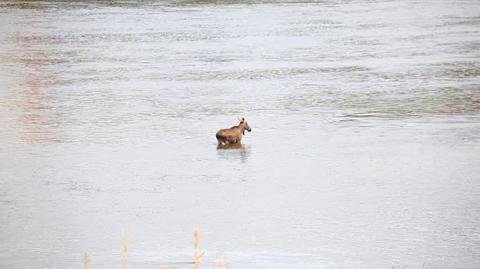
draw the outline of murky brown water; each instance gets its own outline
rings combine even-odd
[[[74,3],[49,1],[2,1],[0,7],[0,268],[81,268],[83,253],[91,251],[91,268],[119,268],[122,230],[131,229],[132,241],[127,268],[158,268],[167,262],[171,268],[186,268],[193,251],[193,229],[198,226],[203,232],[202,248],[207,252],[201,268],[212,268],[217,251],[222,251],[232,268],[393,268],[468,268],[480,268],[480,1],[303,1],[299,2],[243,1],[146,1],[142,2],[78,1]],[[253,129],[240,149],[216,150],[215,131],[232,125],[244,115]]]

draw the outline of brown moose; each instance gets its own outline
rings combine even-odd
[[[246,122],[244,118],[242,118],[239,124],[230,128],[226,129],[222,129],[217,132],[216,136],[219,146],[224,146],[228,144],[239,144],[241,143],[242,135],[244,135],[246,130],[251,133],[251,129],[247,122]]]

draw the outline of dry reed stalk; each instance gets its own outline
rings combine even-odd
[[[121,268],[124,269],[125,269],[127,260],[128,253],[130,249],[131,241],[130,231],[125,232],[125,230],[122,234],[122,243],[120,255],[121,263]]]
[[[204,253],[200,248],[201,233],[199,229],[197,227],[194,231],[194,267],[192,268],[197,269],[199,269],[202,256],[204,255]]]
[[[224,253],[218,253],[216,258],[214,262],[214,269],[228,269],[230,268],[223,254]]]
[[[89,252],[85,252],[84,256],[83,257],[83,269],[89,269],[90,262],[90,258],[91,254]]]

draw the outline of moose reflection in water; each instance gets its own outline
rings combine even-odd
[[[233,126],[233,127],[227,129],[223,129],[219,130],[216,134],[216,136],[218,143],[218,147],[221,148],[239,148],[241,147],[241,143],[242,137],[245,133],[245,129],[246,130],[251,133],[251,129],[250,127],[246,121],[245,118],[242,118],[237,126]]]
[[[222,146],[219,144],[217,148],[217,154],[219,158],[224,160],[231,161],[240,161],[245,164],[248,160],[251,154],[251,149],[250,145],[241,144],[237,143],[238,144],[229,144]]]

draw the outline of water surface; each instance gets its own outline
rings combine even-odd
[[[3,1],[0,5],[0,268],[80,268],[84,252],[91,251],[91,268],[119,268],[122,231],[130,230],[132,241],[127,268],[158,268],[167,262],[171,268],[187,268],[193,252],[193,229],[198,226],[203,232],[202,248],[207,252],[202,267],[211,269],[217,252],[222,251],[232,268],[393,268],[480,268],[480,2],[474,1],[78,1]],[[245,135],[242,148],[217,151],[215,131],[236,124],[238,117],[245,117],[254,131]]]

